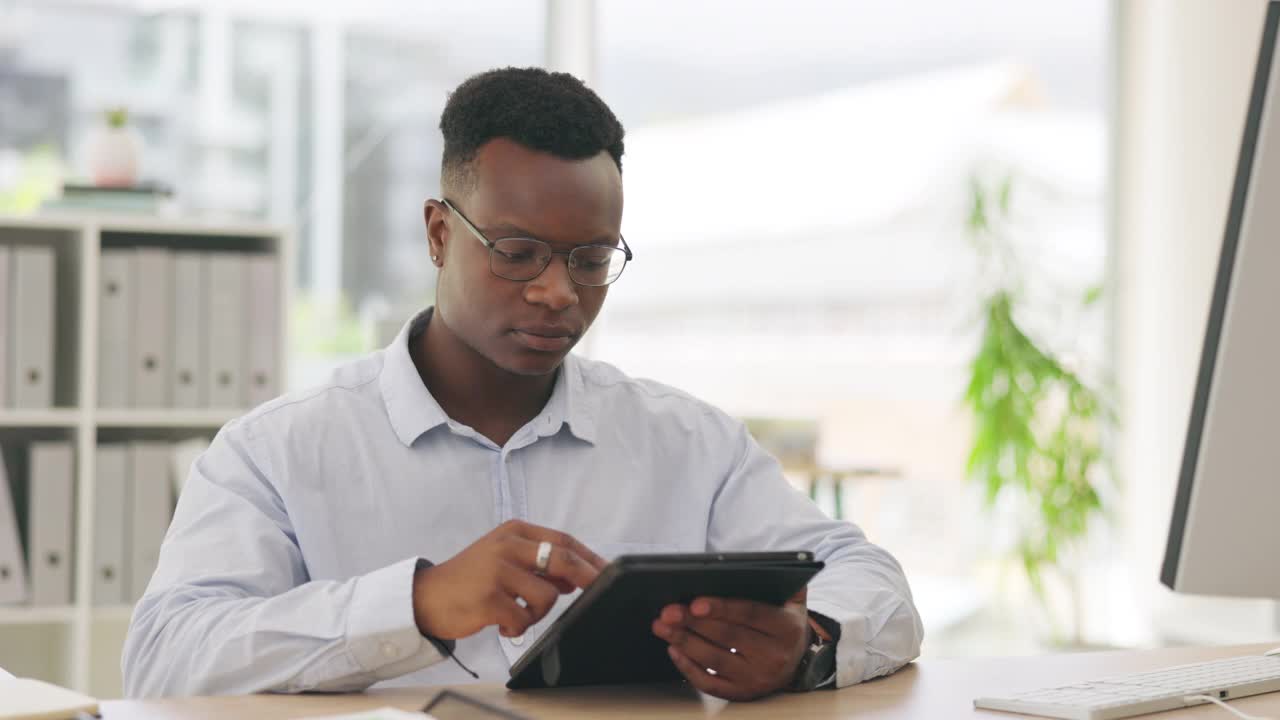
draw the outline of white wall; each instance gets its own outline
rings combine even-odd
[[[1118,442],[1118,468],[1127,493],[1123,509],[1139,616],[1149,616],[1155,641],[1226,642],[1259,640],[1276,633],[1272,602],[1177,597],[1157,584],[1204,330],[1266,5],[1263,0],[1118,0],[1116,22],[1118,61],[1116,160],[1116,365],[1122,427]]]

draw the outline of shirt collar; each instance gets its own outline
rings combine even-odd
[[[594,445],[596,437],[595,417],[585,387],[581,362],[576,356],[571,354],[566,356],[562,363],[552,395],[537,421],[542,427],[535,428],[540,436],[548,436],[554,434],[566,425],[572,435]]]
[[[422,331],[431,318],[433,308],[428,308],[407,321],[390,346],[384,349],[384,364],[380,379],[380,388],[392,427],[403,444],[409,446],[422,435],[437,427],[449,423],[449,418],[422,381],[409,351],[410,341]],[[595,418],[585,388],[583,369],[575,356],[569,354],[562,364],[551,396],[547,404],[534,420],[534,431],[540,436],[551,436],[567,425],[572,435],[594,445],[596,434]]]
[[[380,379],[380,388],[392,426],[398,437],[406,446],[411,445],[418,437],[438,426],[448,422],[448,417],[423,382],[409,352],[409,340],[430,320],[432,309],[428,308],[416,315],[406,323],[389,347],[384,349],[384,364]]]

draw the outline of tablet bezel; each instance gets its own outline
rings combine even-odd
[[[688,570],[691,566],[713,568],[758,566],[764,568],[813,569],[815,576],[825,565],[816,559],[811,551],[760,551],[755,552],[648,554],[620,555],[605,567],[593,583],[583,591],[510,668],[508,684],[523,673],[529,665],[538,662],[544,651],[559,640],[572,626],[575,619],[584,614],[616,583],[628,575],[638,572],[651,572],[667,569]]]

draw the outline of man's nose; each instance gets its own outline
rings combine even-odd
[[[561,311],[578,303],[577,287],[570,277],[568,266],[568,255],[553,255],[548,265],[540,275],[527,283],[525,293],[526,300],[533,304],[542,304],[554,311]]]

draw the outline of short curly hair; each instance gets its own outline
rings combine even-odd
[[[505,137],[531,149],[574,160],[593,157],[602,151],[607,151],[621,172],[624,129],[609,107],[580,80],[572,75],[533,67],[523,68],[509,67],[487,71],[470,77],[449,94],[439,125],[444,138],[441,172],[442,188],[465,189],[474,181],[472,164],[480,148],[491,139]]]

